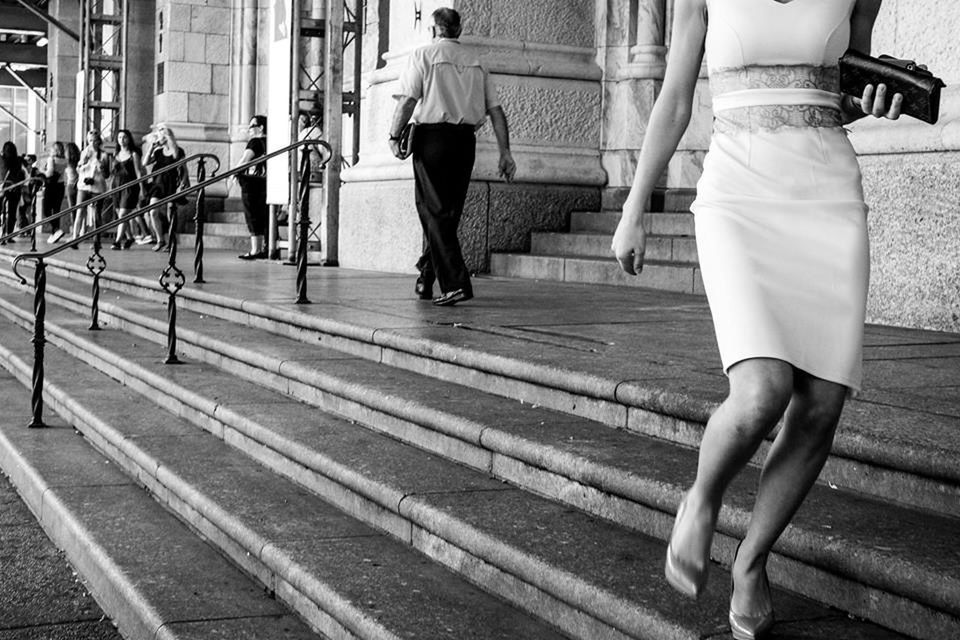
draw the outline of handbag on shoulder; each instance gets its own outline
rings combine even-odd
[[[889,56],[872,57],[850,49],[839,60],[840,92],[860,98],[866,85],[885,84],[889,96],[899,92],[903,96],[902,113],[932,124],[938,120],[941,89],[946,86],[943,81],[927,70],[921,68],[913,61],[896,59]]]

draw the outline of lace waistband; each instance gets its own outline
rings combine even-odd
[[[732,92],[759,89],[811,89],[835,93],[839,93],[839,68],[835,66],[789,65],[749,65],[744,67],[717,69],[710,69],[709,82],[712,95],[717,96]]]
[[[727,132],[740,130],[757,131],[774,131],[787,127],[840,127],[843,123],[840,105],[838,68],[806,65],[757,65],[739,68],[711,70],[710,80],[716,131]]]

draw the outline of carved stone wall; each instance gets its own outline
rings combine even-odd
[[[570,210],[599,207],[599,192],[607,177],[600,164],[600,139],[602,123],[601,70],[596,62],[594,0],[488,0],[434,1],[394,0],[383,10],[384,0],[368,5],[368,16],[378,16],[380,37],[390,41],[381,69],[365,60],[361,155],[358,165],[344,172],[340,221],[340,264],[347,266],[409,272],[421,251],[421,232],[413,201],[412,161],[399,162],[390,154],[386,143],[395,101],[392,96],[409,54],[415,47],[429,42],[430,15],[437,6],[452,6],[462,13],[464,23],[463,44],[475,48],[496,82],[510,126],[512,152],[518,165],[515,185],[505,185],[497,176],[497,146],[489,121],[478,132],[477,160],[460,234],[470,269],[483,272],[488,268],[490,251],[524,247],[532,229],[564,229]],[[367,50],[375,49],[368,22]],[[389,238],[389,242],[371,242],[372,237]],[[418,5],[421,21],[415,20]]]

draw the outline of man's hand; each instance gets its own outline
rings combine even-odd
[[[628,198],[623,207],[623,212],[619,223],[612,239],[611,248],[621,268],[630,275],[639,275],[642,271],[645,255],[646,233],[642,223],[643,215],[643,207],[638,207]]]
[[[390,150],[395,157],[402,160],[403,159],[400,147],[400,143],[399,139],[395,139],[391,138],[388,142]]]
[[[512,182],[516,172],[516,164],[509,150],[504,150],[500,155],[499,164],[498,162],[499,175],[507,182]]]

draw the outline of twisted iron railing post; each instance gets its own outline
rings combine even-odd
[[[176,354],[177,339],[176,332],[176,323],[177,309],[176,296],[185,284],[185,277],[181,270],[176,266],[177,250],[177,216],[173,213],[174,209],[168,209],[169,229],[168,237],[169,257],[168,265],[163,271],[159,281],[161,286],[168,294],[168,337],[167,341],[168,351],[165,364],[177,364],[181,363]]]
[[[45,427],[43,420],[43,400],[42,396],[44,377],[45,315],[45,297],[46,281],[45,264],[42,258],[37,261],[35,273],[35,287],[34,310],[35,316],[33,341],[34,349],[34,364],[32,376],[32,420],[28,427],[33,428]]]
[[[34,198],[32,202],[33,218],[32,222],[34,223],[38,222],[37,201],[37,197],[38,193],[35,193]],[[31,239],[31,252],[36,252],[37,227],[35,225],[32,230]]]
[[[194,266],[195,276],[193,282],[198,283],[204,283],[203,272],[203,263],[204,243],[203,238],[205,219],[205,189],[201,189],[197,194],[195,216],[195,239]],[[206,170],[204,161],[201,157],[197,171],[197,180],[198,184],[206,180]]]
[[[93,239],[93,252],[87,261],[86,266],[93,276],[92,291],[91,320],[90,330],[100,330],[98,319],[99,315],[100,276],[105,269],[107,265],[105,258],[101,254],[101,248],[100,235],[98,232]],[[100,217],[99,210],[95,209],[94,220],[94,229],[99,228]]]
[[[297,261],[297,284],[298,296],[295,304],[309,304],[311,300],[307,299],[307,250],[310,221],[309,216],[309,186],[311,145],[307,145],[302,148],[300,165],[299,198],[298,206],[299,212],[298,222],[299,226]]]

